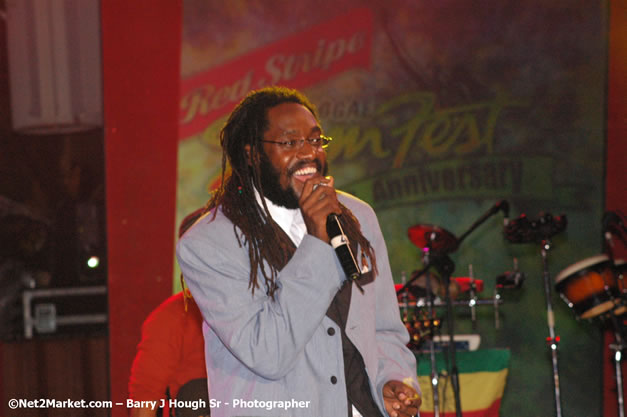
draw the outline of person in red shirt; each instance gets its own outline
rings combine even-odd
[[[204,379],[204,388],[203,395],[207,396],[206,371],[204,355],[204,343],[202,331],[202,316],[193,299],[188,298],[186,312],[184,293],[179,292],[166,300],[151,313],[144,323],[142,329],[142,337],[132,366],[129,387],[130,398],[137,401],[158,401],[157,406],[162,405],[161,399],[170,404],[165,390],[169,391],[170,398],[176,399],[181,387],[190,381]],[[130,417],[152,417],[157,415],[157,408],[133,408]],[[205,397],[207,411],[210,405]]]
[[[209,408],[203,334],[202,329],[202,315],[187,289],[168,298],[152,311],[142,325],[142,336],[132,365],[129,383],[129,396],[135,401],[156,401],[156,407],[133,408],[130,413],[130,417],[154,417],[161,414],[180,417],[185,416],[202,416],[209,415]],[[189,400],[203,400],[205,404],[195,410],[179,408],[175,411],[169,408],[170,399],[177,399],[181,394]],[[179,229],[179,238],[200,216],[204,210],[198,209],[183,220]]]

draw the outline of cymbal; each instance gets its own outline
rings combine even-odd
[[[418,247],[423,249],[428,248],[434,252],[447,253],[455,251],[458,245],[458,239],[450,232],[444,229],[434,225],[423,224],[419,224],[408,228],[408,235],[411,242]]]

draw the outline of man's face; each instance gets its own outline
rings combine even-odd
[[[301,148],[297,146],[293,149],[285,149],[278,143],[264,142],[260,164],[261,180],[265,196],[276,205],[294,209],[299,207],[298,201],[302,193],[305,180],[314,177],[324,177],[327,173],[326,155],[323,149],[311,145],[305,141]],[[264,136],[264,140],[281,142],[296,139],[307,139],[321,136],[321,129],[312,113],[305,107],[296,103],[283,103],[268,110],[268,116],[269,127]]]

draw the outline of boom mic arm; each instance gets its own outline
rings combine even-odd
[[[457,247],[458,247],[465,238],[479,226],[483,223],[489,218],[500,211],[501,211],[505,214],[505,218],[504,222],[506,226],[509,222],[509,203],[505,200],[501,200],[496,203],[485,213],[481,217],[475,221],[465,233],[459,237]]]

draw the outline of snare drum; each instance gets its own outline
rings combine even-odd
[[[578,316],[584,319],[591,318],[605,313],[613,309],[621,297],[617,282],[612,270],[610,261],[607,255],[597,255],[578,262],[562,270],[556,277],[556,289],[569,306],[573,309]]]

